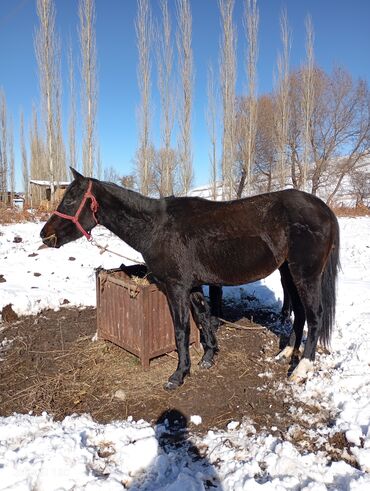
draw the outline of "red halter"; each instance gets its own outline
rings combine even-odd
[[[90,208],[93,214],[93,217],[97,225],[98,221],[95,214],[97,211],[99,206],[97,201],[95,197],[91,192],[92,185],[92,181],[90,179],[89,185],[85,193],[82,201],[77,211],[74,216],[70,215],[64,214],[58,211],[54,211],[53,214],[65,219],[70,220],[75,224],[80,231],[89,241],[92,240],[91,234],[86,231],[82,226],[78,220],[81,212],[86,202],[86,200],[90,198],[91,200]]]

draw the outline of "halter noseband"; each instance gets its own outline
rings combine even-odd
[[[56,210],[52,213],[64,219],[71,220],[85,237],[90,241],[92,240],[91,234],[85,230],[82,226],[79,221],[79,216],[88,198],[92,199],[91,200],[90,208],[93,214],[93,217],[97,225],[98,221],[95,215],[97,211],[99,206],[97,201],[95,197],[91,191],[92,185],[92,181],[90,180],[87,190],[84,195],[80,205],[74,216],[70,215],[64,214]]]

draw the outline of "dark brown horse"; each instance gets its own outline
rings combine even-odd
[[[84,235],[89,238],[91,229],[98,223],[104,226],[141,253],[150,271],[167,296],[174,323],[179,365],[165,386],[170,389],[181,385],[190,370],[189,341],[189,312],[191,291],[204,284],[217,285],[238,285],[256,281],[279,269],[290,298],[294,314],[293,332],[288,346],[279,357],[298,356],[305,321],[307,320],[308,334],[302,358],[292,374],[293,380],[304,379],[312,368],[318,339],[327,346],[331,334],[335,312],[335,284],[339,263],[339,229],[337,220],[331,209],[315,196],[296,190],[285,190],[227,202],[215,202],[199,198],[177,197],[153,199],[110,183],[87,178],[73,170],[74,178],[57,210],[49,219],[41,231],[43,242],[52,247],[59,247]],[[216,345],[209,342],[203,358],[206,366],[210,366]]]

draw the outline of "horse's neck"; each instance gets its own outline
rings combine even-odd
[[[154,200],[137,193],[122,188],[100,183],[97,189],[97,197],[99,205],[99,223],[104,226],[136,250],[142,253],[144,253],[150,242],[155,223],[158,218],[157,208],[159,207],[159,200]]]

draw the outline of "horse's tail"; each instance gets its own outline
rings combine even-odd
[[[322,275],[321,286],[321,294],[323,311],[322,320],[322,326],[319,338],[320,343],[327,348],[329,345],[335,318],[336,300],[336,283],[338,271],[340,270],[340,260],[339,256],[340,244],[340,238],[339,225],[336,216],[332,212],[332,247]]]

